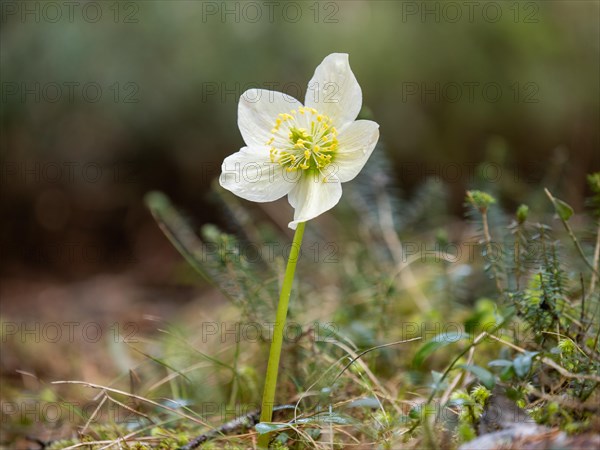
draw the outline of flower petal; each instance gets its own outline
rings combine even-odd
[[[288,226],[293,229],[296,229],[298,223],[307,221],[316,217],[334,207],[340,200],[342,193],[341,183],[337,177],[332,174],[325,179],[320,173],[304,173],[296,186],[289,194],[288,199],[290,204],[295,208],[294,219]]]
[[[348,125],[341,130],[338,136],[339,146],[335,158],[331,164],[332,168],[330,171],[336,175],[342,183],[349,181],[356,177],[366,163],[376,145],[379,138],[379,125],[375,122],[367,120],[359,120]]]
[[[339,128],[355,120],[362,106],[362,91],[349,65],[348,54],[335,53],[327,56],[316,69],[313,77],[309,82],[305,100],[305,106],[317,109],[319,113],[327,115],[332,119],[335,126]]]
[[[302,106],[298,100],[289,95],[279,92],[260,89],[248,89],[240,98],[238,108],[238,127],[247,146],[264,146],[269,139],[279,113],[287,113]]]
[[[269,147],[265,146],[244,147],[238,152],[227,157],[222,164],[222,171],[219,181],[220,185],[238,196],[247,200],[258,202],[267,202],[276,200],[288,194],[296,184],[293,177],[289,176],[279,164],[270,162]]]

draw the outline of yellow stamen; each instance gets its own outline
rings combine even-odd
[[[279,150],[274,147],[270,147],[270,160],[279,164],[288,172],[300,170],[319,170],[329,164],[335,156],[335,152],[338,146],[338,142],[336,138],[337,131],[332,125],[332,121],[327,115],[321,114],[314,108],[301,107],[296,110],[290,110],[290,113],[279,113],[271,131],[273,135],[267,140],[267,145],[271,146],[277,138]],[[295,114],[303,114],[308,113],[314,116],[311,120],[309,129],[297,127]],[[287,140],[281,140],[287,134]]]

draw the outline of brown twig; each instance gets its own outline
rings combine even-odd
[[[574,410],[594,412],[600,411],[600,405],[594,404],[582,403],[572,399],[567,398],[561,395],[554,395],[546,394],[530,386],[527,392],[543,400],[551,402],[555,402],[561,406]]]

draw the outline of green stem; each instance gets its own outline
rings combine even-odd
[[[261,422],[270,422],[272,418],[280,358],[282,347],[284,330],[287,316],[289,301],[295,273],[296,265],[300,255],[300,249],[305,227],[305,222],[301,222],[297,226],[289,256],[278,305],[277,310],[269,356],[266,377],[264,387],[260,419]],[[259,435],[258,444],[260,448],[267,448],[269,443],[269,434]]]
[[[596,276],[600,276],[597,268],[589,262],[580,244],[568,222],[568,220],[566,220],[558,213],[556,199],[550,192],[546,187],[544,190],[546,194],[553,204],[557,213],[565,228],[569,236],[573,242],[579,254],[585,263],[591,270]]]

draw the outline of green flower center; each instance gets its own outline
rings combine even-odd
[[[334,157],[338,147],[337,130],[332,125],[331,119],[325,115],[319,114],[315,108],[302,107],[297,110],[292,110],[290,114],[286,113],[279,114],[271,131],[272,135],[267,144],[270,148],[270,156],[271,162],[277,162],[289,172],[299,170],[319,170],[331,162]]]

